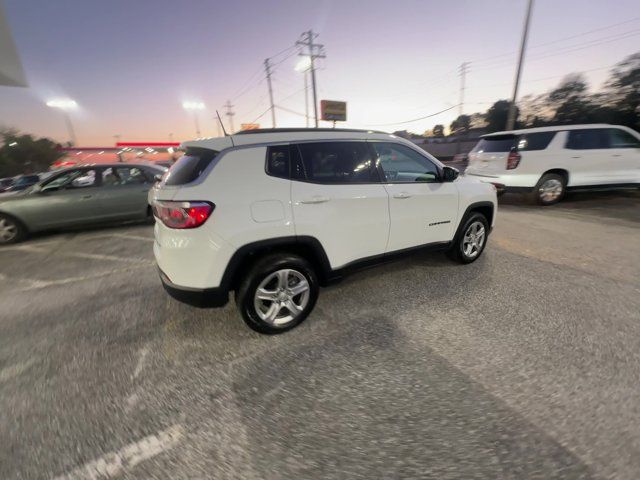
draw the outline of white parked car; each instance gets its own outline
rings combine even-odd
[[[458,176],[457,170],[445,166],[412,143],[389,134],[356,130],[328,129],[277,129],[240,132],[227,137],[184,142],[185,154],[148,194],[156,220],[154,251],[163,284],[171,296],[198,306],[224,306],[230,291],[235,291],[236,304],[249,327],[264,333],[278,333],[294,327],[307,317],[316,302],[319,287],[330,283],[356,267],[383,261],[423,248],[441,249],[463,264],[475,261],[482,253],[496,216],[496,191],[492,184]]]
[[[503,185],[506,192],[531,192],[540,204],[549,205],[560,201],[567,190],[600,187],[617,187],[640,186],[640,134],[626,127],[602,124],[558,126],[527,129],[493,133],[483,137],[469,154],[469,162],[464,174]]]

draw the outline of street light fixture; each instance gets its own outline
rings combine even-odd
[[[45,102],[48,107],[55,108],[62,110],[64,116],[70,139],[71,144],[74,145],[76,144],[76,138],[74,129],[69,115],[69,111],[77,108],[77,104],[74,100],[68,99],[56,99]]]
[[[201,137],[201,135],[198,118],[198,110],[205,110],[205,104],[202,102],[190,101],[186,101],[182,103],[184,109],[189,111],[193,111],[196,129],[196,133],[197,137]]]

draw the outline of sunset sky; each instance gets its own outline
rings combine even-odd
[[[457,108],[428,119],[412,123],[387,125],[442,111],[458,103],[460,80],[457,71],[461,62],[470,62],[464,112],[484,111],[497,99],[510,97],[526,0],[424,1],[282,0],[215,1],[69,0],[47,1],[4,0],[6,14],[31,87],[27,88],[0,87],[0,124],[66,142],[67,134],[61,113],[44,105],[51,98],[73,98],[80,107],[71,114],[80,146],[112,145],[117,134],[125,141],[168,141],[171,133],[176,141],[196,137],[193,116],[182,108],[182,101],[202,101],[207,107],[199,116],[203,135],[216,135],[215,113],[229,98],[235,106],[234,124],[256,121],[264,127],[272,127],[269,113],[258,118],[269,106],[262,65],[264,60],[292,46],[304,30],[313,29],[320,34],[317,41],[325,45],[327,58],[319,62],[318,78],[319,98],[348,101],[348,121],[340,126],[423,132],[437,123],[449,124],[458,114]],[[584,71],[594,89],[606,79],[609,67],[640,48],[640,11],[637,0],[586,1],[582,0],[535,0],[521,94],[545,92],[570,72]],[[274,58],[274,103],[297,114],[280,109],[276,111],[278,126],[304,126],[303,75],[293,69],[299,58],[293,49]]]

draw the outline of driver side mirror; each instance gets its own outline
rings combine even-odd
[[[154,175],[154,182],[156,183],[161,182],[163,176],[164,175],[159,173]]]
[[[455,168],[448,166],[444,166],[443,169],[443,182],[452,182],[459,177],[459,170]]]

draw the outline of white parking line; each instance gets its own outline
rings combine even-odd
[[[118,273],[121,273],[129,271],[134,267],[128,267],[124,268],[111,270],[92,275],[72,277],[68,277],[63,279],[46,281],[41,280],[23,279],[19,281],[28,282],[30,285],[22,289],[22,291],[26,291],[44,288],[51,286],[64,285],[70,283],[84,281],[103,277]]]
[[[91,259],[100,260],[115,261],[131,263],[153,264],[154,262],[152,260],[133,258],[128,258],[110,255],[75,252],[67,252],[59,254],[70,257]]]
[[[29,359],[27,361],[9,366],[1,370],[0,371],[0,383],[4,382],[21,374],[27,370],[35,363],[35,359]]]
[[[57,477],[53,480],[80,480],[89,479],[93,480],[114,478],[113,477],[145,460],[149,459],[177,445],[184,434],[184,430],[181,425],[177,424],[155,434],[145,437],[138,441],[125,446],[117,451],[106,454],[66,474]]]
[[[140,349],[139,354],[139,358],[133,374],[133,378],[137,378],[142,371],[144,364],[146,358],[149,353],[150,349],[146,344],[144,347]]]
[[[120,238],[127,239],[144,241],[153,242],[154,238],[135,235],[119,233],[113,233],[115,234],[110,234],[110,236]]]

